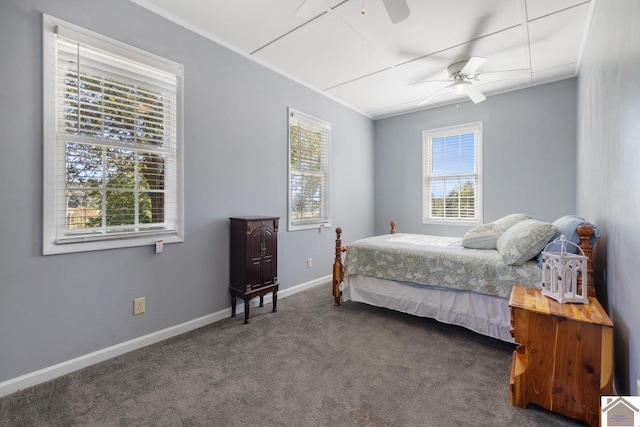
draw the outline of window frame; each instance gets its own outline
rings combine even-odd
[[[177,63],[43,13],[43,243],[43,255],[48,255],[150,245],[155,245],[158,239],[166,243],[184,242],[184,225],[183,138],[183,66]],[[171,185],[168,179],[164,179],[167,192],[171,192],[176,207],[163,210],[163,214],[172,219],[170,229],[142,230],[124,233],[80,234],[75,237],[61,237],[59,231],[61,229],[58,202],[59,190],[65,187],[66,173],[57,174],[59,170],[66,171],[65,156],[58,153],[58,111],[56,107],[57,97],[57,56],[56,35],[58,31],[63,31],[76,41],[104,51],[112,55],[127,58],[138,63],[164,71],[168,71],[176,74],[176,106],[175,161],[169,170],[165,170],[163,176],[169,173],[171,179],[175,179],[175,185]]]
[[[473,122],[464,124],[426,130],[422,131],[422,224],[429,224],[470,226],[482,224],[483,218],[483,189],[482,158],[483,146],[482,142],[483,136],[483,122]],[[431,167],[433,165],[428,163],[432,156],[432,143],[435,138],[467,134],[470,133],[475,133],[475,148],[474,152],[475,158],[475,169],[474,174],[476,181],[476,185],[474,201],[474,206],[475,218],[469,219],[459,218],[444,218],[432,217],[431,206],[431,181],[433,177]],[[466,173],[446,173],[439,176],[452,178],[470,176]]]
[[[288,231],[293,231],[313,229],[320,229],[331,226],[331,158],[330,154],[331,148],[331,123],[289,107],[287,117],[288,155],[287,168],[288,172],[287,211],[287,217]],[[310,126],[322,129],[327,134],[324,159],[327,162],[321,167],[323,175],[321,197],[321,218],[314,220],[301,222],[294,219],[292,215],[292,190],[293,192],[292,177],[293,171],[291,165],[291,157],[292,149],[291,136],[292,118],[301,121]]]

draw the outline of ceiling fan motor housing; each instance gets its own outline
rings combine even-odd
[[[460,73],[468,61],[462,61],[451,64],[447,69],[449,74],[449,75],[453,76]]]

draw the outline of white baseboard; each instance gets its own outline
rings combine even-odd
[[[158,331],[121,343],[48,367],[5,381],[0,383],[0,398],[15,392],[56,378],[123,354],[179,335],[227,318],[231,315],[231,307],[223,310],[177,325]],[[318,285],[326,283],[331,280],[331,276],[326,276],[318,279],[289,288],[278,292],[278,298],[284,298]],[[238,308],[237,313],[244,313],[244,307],[242,303]],[[271,299],[267,298],[264,303],[269,303]],[[251,304],[259,304],[257,300]]]

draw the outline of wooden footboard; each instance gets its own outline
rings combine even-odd
[[[588,296],[596,297],[596,294],[593,277],[593,246],[590,241],[595,231],[590,225],[583,225],[578,227],[577,231],[580,238],[580,247],[588,259],[587,264],[587,284]],[[333,277],[332,288],[335,306],[339,306],[342,293],[340,289],[340,285],[344,279],[344,266],[342,260],[342,254],[348,250],[348,247],[343,247],[341,238],[342,230],[339,226],[336,230],[335,251],[335,258],[333,266]],[[390,234],[395,234],[396,221],[390,221]],[[585,278],[581,275],[578,278],[580,285]]]
[[[340,285],[344,279],[344,266],[342,260],[342,253],[347,251],[349,247],[343,247],[341,238],[342,230],[339,226],[336,230],[335,251],[335,257],[333,267],[332,292],[334,299],[334,305],[339,307],[341,294]],[[395,234],[396,221],[390,221],[390,234]]]

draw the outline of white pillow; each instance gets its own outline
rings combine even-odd
[[[503,257],[504,261],[509,265],[520,265],[536,256],[550,242],[558,228],[552,224],[531,219],[520,222],[512,226],[499,237],[497,241],[497,249]]]
[[[496,244],[499,237],[503,232],[501,228],[492,223],[489,223],[476,226],[467,232],[463,237],[462,246],[466,248],[479,249],[496,249]]]
[[[513,214],[507,215],[497,220],[493,221],[493,225],[494,224],[501,228],[504,233],[506,231],[514,225],[520,222],[531,218],[531,216],[526,214],[520,213]]]
[[[497,220],[487,224],[478,225],[467,232],[463,237],[462,246],[466,248],[479,249],[496,249],[497,240],[504,232],[517,223],[531,218],[529,215],[518,213],[505,216]]]

